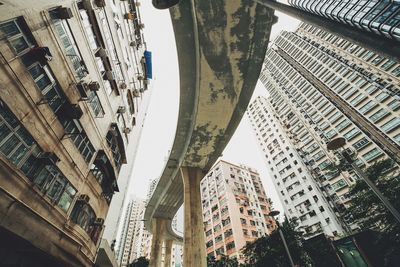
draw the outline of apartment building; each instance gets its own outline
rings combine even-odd
[[[134,1],[83,0],[58,2],[53,0],[29,1],[2,1],[0,12],[0,51],[1,55],[0,126],[1,130],[0,147],[0,212],[2,216],[0,228],[2,257],[0,265],[9,264],[22,265],[27,262],[42,266],[92,266],[104,231],[104,221],[109,210],[115,212],[119,196],[124,195],[129,173],[139,139],[149,97],[151,72],[150,54],[146,49],[139,12]]]
[[[317,0],[288,0],[289,4],[305,11],[334,20],[338,22],[384,36],[395,40],[400,41],[400,4],[396,1],[359,0],[346,0],[342,1],[334,0],[321,1]]]
[[[327,150],[326,143],[337,137],[344,137],[347,141],[346,149],[357,156],[357,166],[366,167],[383,158],[390,158],[399,165],[400,111],[399,92],[398,88],[400,72],[399,63],[383,57],[331,34],[303,23],[295,32],[282,32],[276,39],[267,53],[265,65],[260,78],[269,93],[267,100],[269,106],[276,119],[283,128],[282,134],[289,138],[291,143],[315,180],[337,216],[342,222],[343,228],[352,228],[356,227],[349,217],[342,217],[343,213],[351,198],[348,192],[349,186],[355,183],[358,178],[354,171],[350,170],[341,173],[332,167],[338,160],[339,154]],[[257,129],[259,143],[265,155],[265,159],[270,168],[275,168],[277,162],[272,161],[268,153],[270,143],[263,136],[267,128],[263,129],[260,117],[253,121],[253,128]],[[292,194],[288,194],[284,199],[283,205],[291,201]],[[254,110],[249,110],[250,117],[255,118]],[[301,182],[294,191],[302,190]]]
[[[207,255],[216,257],[217,258],[221,255],[226,255],[230,257],[236,257],[239,261],[241,258],[240,249],[245,246],[247,242],[252,241],[262,236],[270,234],[276,227],[275,220],[268,215],[271,209],[270,201],[266,195],[264,189],[260,176],[257,171],[249,167],[242,165],[239,166],[222,160],[219,160],[211,169],[201,182],[201,194]]]
[[[296,146],[292,144],[291,136],[289,132],[279,119],[279,115],[275,111],[267,98],[258,96],[250,105],[247,114],[261,150],[271,178],[277,191],[284,208],[285,214],[290,220],[295,220],[297,224],[297,228],[304,232],[304,238],[310,238],[321,233],[334,237],[344,233],[346,225],[343,225],[321,190],[319,185],[311,174],[310,170],[303,160],[301,155],[298,151]]]
[[[120,267],[124,267],[128,266],[136,258],[140,257],[137,253],[137,247],[139,246],[140,240],[141,228],[143,228],[143,217],[145,206],[145,201],[137,198],[132,198],[129,202],[124,218],[123,225],[122,233],[118,243],[117,256]]]

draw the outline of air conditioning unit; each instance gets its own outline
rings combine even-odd
[[[123,133],[128,134],[131,132],[131,128],[127,127],[126,126],[123,130]]]
[[[105,0],[95,0],[95,4],[99,7],[105,7],[106,5],[106,4]]]
[[[119,106],[118,109],[117,113],[122,114],[126,112],[126,107],[124,106]]]
[[[122,82],[119,87],[121,88],[119,89],[127,89],[127,84],[124,82]]]
[[[83,82],[78,82],[80,83],[76,84],[76,88],[79,93],[80,97],[80,101],[87,101],[88,99],[87,91],[88,87],[88,85],[87,84]]]
[[[105,220],[102,218],[96,218],[96,220],[94,222],[95,225],[103,225]]]
[[[138,80],[143,80],[145,78],[143,76],[139,75],[137,77]]]
[[[140,2],[136,2],[135,4],[138,8],[139,6],[140,8],[141,4]]]
[[[66,102],[61,106],[60,110],[61,114],[60,115],[65,118],[70,119],[79,119],[82,117],[83,113],[82,109],[81,108],[78,104],[72,104],[68,102]]]
[[[126,13],[125,15],[124,13],[124,18],[128,20],[133,20],[134,18],[134,14],[130,13]]]
[[[57,15],[59,19],[69,19],[73,17],[73,14],[71,9],[66,7],[59,7],[58,9],[57,7],[56,13],[57,11]]]
[[[94,81],[92,82],[90,82],[87,86],[89,90],[94,91],[98,91],[100,88],[100,84],[98,82]]]
[[[141,93],[143,93],[145,90],[142,88],[140,88],[139,91]]]
[[[131,92],[133,92],[133,96],[136,97],[140,97],[140,91],[137,89],[136,89]]]
[[[85,194],[81,194],[78,198],[77,201],[83,202],[85,203],[89,203],[90,198],[89,196]]]
[[[41,152],[38,157],[40,159],[44,161],[48,164],[55,164],[61,160],[56,156],[56,154],[52,152]]]
[[[133,47],[137,46],[136,45],[136,42],[135,41],[131,41],[129,45]]]
[[[30,50],[29,55],[40,63],[42,66],[47,64],[47,62],[52,60],[52,55],[48,47],[35,47]]]
[[[103,57],[101,58],[107,57],[107,50],[102,47],[100,47],[95,54],[97,57]]]
[[[144,79],[143,82],[146,86],[147,85],[150,83],[149,79]]]
[[[139,29],[144,29],[145,28],[145,24],[144,23],[140,23],[139,25]]]

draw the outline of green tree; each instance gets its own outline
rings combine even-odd
[[[128,266],[131,267],[148,267],[149,265],[149,260],[147,258],[143,257],[140,257],[136,259]]]
[[[264,266],[275,267],[284,267],[291,266],[280,235],[277,229],[268,236],[264,236],[246,245],[242,250],[245,260],[245,266],[264,267]],[[291,223],[286,219],[280,227],[284,235],[294,262],[297,266],[306,266],[310,264],[310,261],[301,244],[301,236],[300,232],[294,231],[293,222]]]
[[[382,233],[382,238],[376,241],[378,246],[384,248],[386,266],[396,266],[400,261],[400,225],[378,198],[372,191],[364,181],[360,178],[350,190],[350,194],[352,199],[347,215],[357,222],[361,230],[370,229],[378,231]],[[388,159],[376,163],[365,170],[365,174],[370,180],[374,182],[377,187],[395,208],[400,211],[400,177],[399,172],[392,160]]]

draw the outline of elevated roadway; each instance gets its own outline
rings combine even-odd
[[[203,229],[199,183],[202,177],[216,161],[234,133],[247,107],[253,92],[263,63],[272,25],[276,20],[272,10],[252,1],[226,0],[181,0],[179,4],[169,9],[177,45],[180,81],[180,104],[176,133],[170,155],[163,172],[145,210],[145,227],[153,233],[153,241],[152,253],[157,255],[161,245],[154,240],[171,240],[182,242],[182,238],[171,229],[171,220],[185,201],[185,227],[184,254],[197,253],[187,250],[193,240],[199,240],[192,235],[203,235]],[[186,261],[187,266],[203,266],[204,263],[190,264]],[[153,266],[158,266],[154,258],[152,254]],[[199,247],[205,246],[203,242]]]

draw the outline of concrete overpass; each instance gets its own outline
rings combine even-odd
[[[152,232],[153,236],[150,266],[161,266],[161,254],[162,242],[166,243],[166,263],[170,257],[172,241],[182,242],[182,238],[171,229],[171,221],[179,208],[184,204],[184,266],[206,266],[205,246],[200,193],[200,180],[221,154],[237,127],[248,105],[259,75],[267,47],[271,27],[275,20],[272,10],[252,1],[244,0],[181,0],[178,5],[169,9],[175,35],[178,55],[180,82],[180,104],[176,134],[168,161],[146,209],[144,218],[146,228]]]

